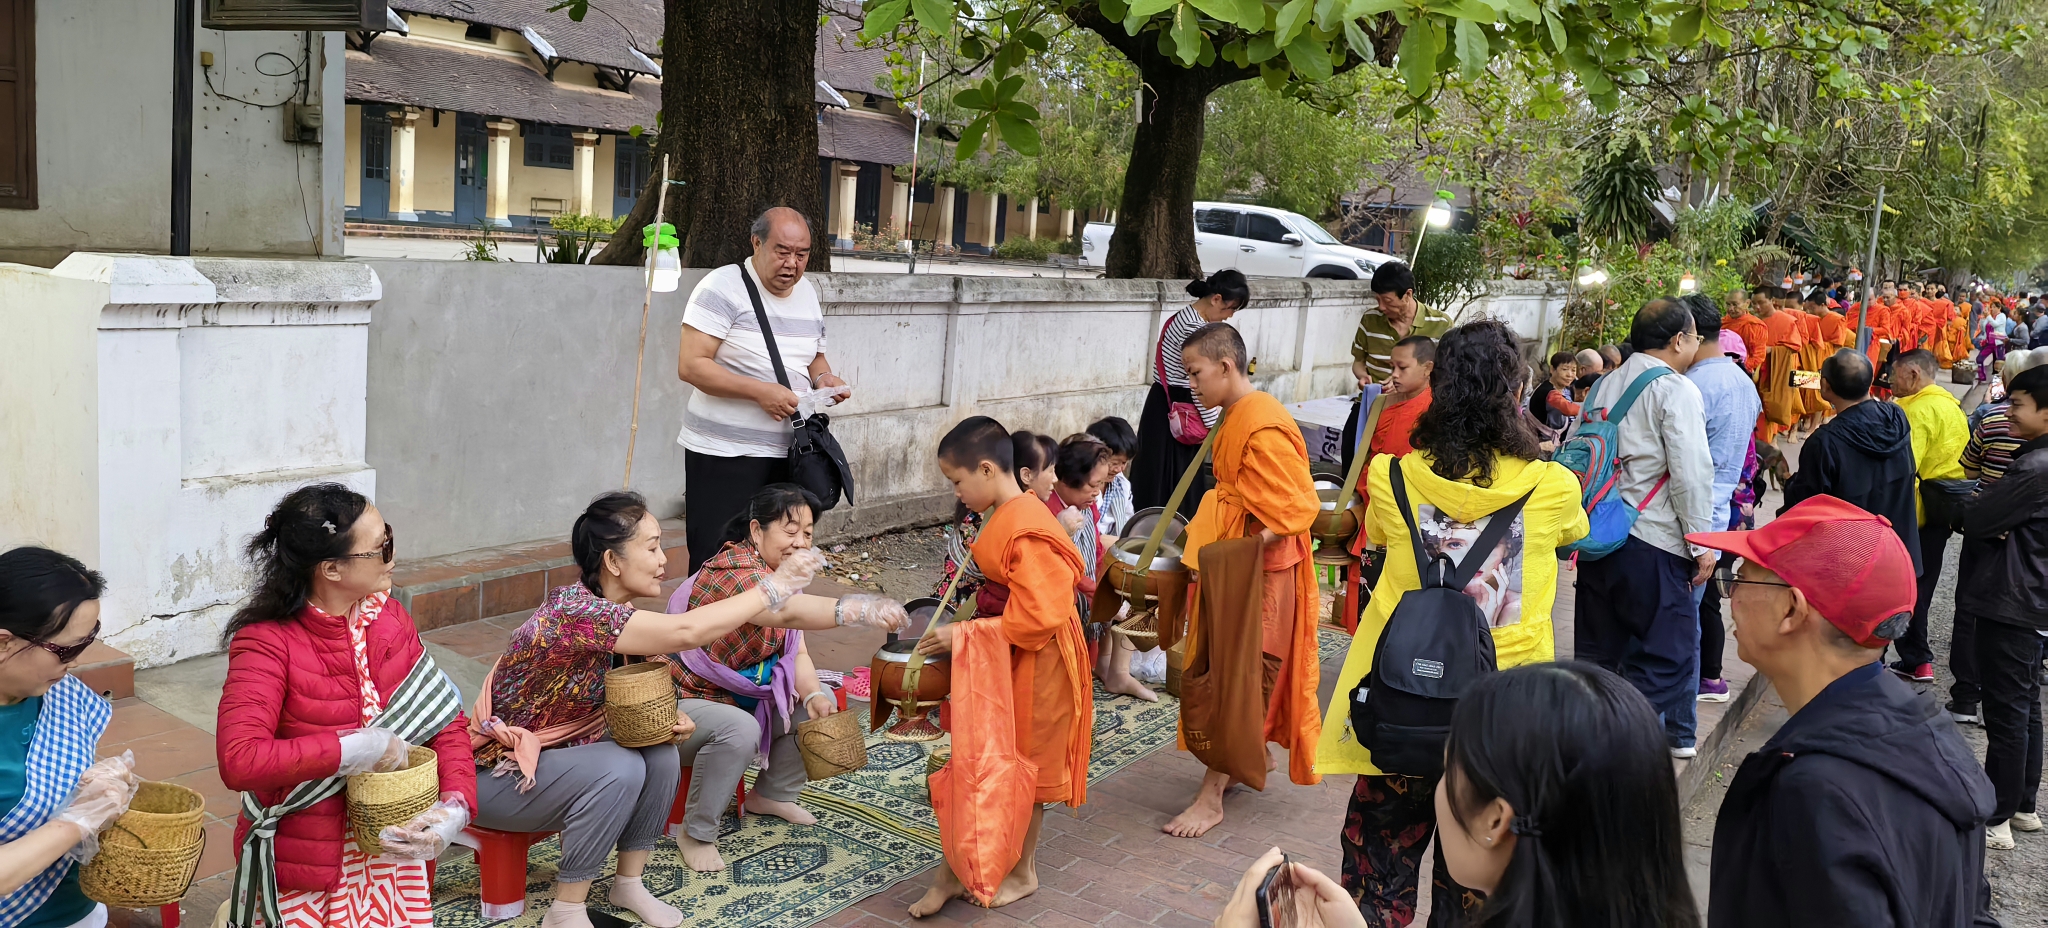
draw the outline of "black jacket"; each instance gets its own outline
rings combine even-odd
[[[1805,499],[1823,494],[1832,496],[1887,519],[1906,546],[1918,576],[1922,567],[1917,525],[1915,466],[1911,444],[1911,430],[1903,410],[1893,403],[1872,400],[1848,407],[1814,432],[1801,449],[1796,473],[1783,489],[1784,504],[1779,515]]]
[[[1984,821],[1993,811],[1994,789],[1952,722],[1927,698],[1874,663],[1837,680],[1787,722],[1763,748],[1744,759],[1721,805],[1714,833],[1708,923],[1711,928],[1790,926],[1955,928],[1998,925],[1989,914],[1989,889],[1983,875]]]
[[[2048,452],[2048,435],[2028,442],[2015,452],[2014,462],[2003,478],[1983,488],[1964,510],[1965,543],[1975,548],[1969,576],[1961,579],[1957,587],[1957,609],[1976,616],[2036,630],[2048,629]]]

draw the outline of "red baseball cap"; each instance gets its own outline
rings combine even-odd
[[[1803,593],[1811,606],[1842,632],[1865,647],[1878,648],[1903,635],[1916,603],[1916,580],[1911,558],[1889,521],[1832,496],[1822,495],[1806,499],[1755,531],[1693,533],[1685,537],[1693,544],[1732,553],[1769,570]]]

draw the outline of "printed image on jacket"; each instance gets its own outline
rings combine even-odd
[[[1521,584],[1525,529],[1523,516],[1519,511],[1507,534],[1493,550],[1485,553],[1486,559],[1463,591],[1477,603],[1492,628],[1515,625],[1521,622]],[[1453,564],[1461,566],[1494,516],[1490,514],[1470,523],[1459,522],[1429,503],[1422,503],[1416,507],[1417,526],[1422,538],[1425,555],[1432,560],[1439,555],[1447,556]]]

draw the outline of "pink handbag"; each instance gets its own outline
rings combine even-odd
[[[1198,445],[1206,438],[1209,430],[1201,415],[1199,406],[1192,402],[1175,401],[1172,397],[1172,389],[1163,363],[1164,343],[1167,328],[1171,326],[1171,317],[1166,326],[1162,328],[1159,347],[1155,357],[1155,365],[1159,385],[1166,391],[1169,402],[1167,416],[1170,433],[1175,440],[1186,445]]]

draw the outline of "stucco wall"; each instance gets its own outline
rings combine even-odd
[[[37,161],[39,209],[0,211],[0,258],[50,267],[74,250],[164,252],[169,247],[171,34],[174,4],[123,0],[69,0],[36,4]],[[214,68],[195,74],[192,235],[194,253],[310,255],[340,253],[343,131],[336,123],[343,108],[341,35],[316,32],[312,46],[310,100],[330,108],[326,146],[284,142],[282,102],[295,92],[294,76],[267,76],[256,68],[263,55],[262,71],[279,73],[306,56],[301,33],[197,31],[196,47],[214,56]]]
[[[458,118],[455,112],[423,112],[417,122],[415,142],[414,169],[415,185],[414,204],[415,212],[445,214],[451,218],[454,206],[455,172],[455,135]],[[437,114],[439,125],[434,125]]]
[[[107,288],[90,282],[54,276],[46,269],[17,265],[0,265],[0,344],[0,456],[0,551],[24,544],[38,544],[69,553],[96,567],[99,562],[96,500],[98,492],[96,329]]]

